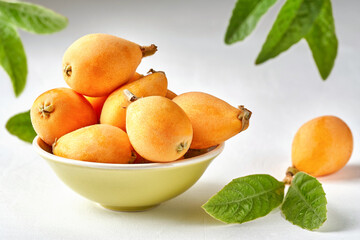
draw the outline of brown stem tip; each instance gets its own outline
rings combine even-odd
[[[151,46],[140,46],[141,52],[142,50],[143,57],[151,56],[151,55],[155,54],[155,53],[157,50],[157,46],[153,44],[149,45]]]
[[[151,68],[147,73],[148,74],[161,73],[165,75],[165,72],[161,71],[157,71]]]
[[[249,125],[249,121],[251,117],[252,113],[251,111],[247,109],[242,105],[241,105],[238,107],[241,111],[239,115],[238,114],[238,119],[241,120],[242,124],[242,127],[240,131],[241,132],[246,129]]]
[[[151,73],[152,74],[157,72],[157,71],[151,68],[147,73],[150,74]]]

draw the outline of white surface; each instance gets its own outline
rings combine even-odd
[[[8,118],[14,114],[28,109],[38,95],[48,89],[65,85],[61,72],[61,60],[63,52],[75,39],[87,33],[102,32],[118,35],[141,44],[156,43],[160,48],[156,55],[143,60],[138,70],[143,73],[150,68],[163,70],[167,73],[170,89],[178,93],[196,90],[216,95],[234,105],[243,104],[253,111],[250,128],[227,142],[224,152],[213,162],[200,180],[189,190],[180,196],[146,212],[126,213],[108,211],[79,196],[66,187],[29,145],[8,134],[3,126],[0,130],[0,239],[291,239],[357,239],[360,235],[360,148],[360,115],[359,111],[360,95],[360,26],[356,21],[360,5],[358,1],[333,1],[335,18],[340,45],[338,56],[333,72],[326,82],[321,81],[305,42],[301,42],[279,57],[260,66],[254,66],[254,61],[283,1],[279,1],[262,20],[255,31],[246,41],[230,46],[224,46],[223,36],[235,1],[189,1],[54,1],[36,1],[69,17],[70,25],[65,31],[50,36],[37,36],[21,32],[28,58],[29,68],[28,84],[23,94],[17,100],[13,95],[10,82],[4,72],[0,69],[0,125],[4,126]],[[347,166],[337,173],[320,179],[327,194],[328,204],[328,220],[321,229],[315,232],[306,231],[287,222],[277,210],[263,218],[240,225],[226,225],[211,218],[199,207],[233,178],[255,173],[268,173],[281,180],[290,162],[291,141],[298,127],[309,119],[326,114],[337,115],[347,122],[353,132],[355,145],[353,155]]]

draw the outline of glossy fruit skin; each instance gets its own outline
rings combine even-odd
[[[300,127],[295,136],[292,145],[292,162],[295,168],[316,177],[330,174],[335,172],[344,167],[349,160],[351,156],[353,148],[353,137],[351,131],[345,122],[336,116],[323,116],[310,120]]]
[[[167,80],[166,75],[162,72],[155,72],[140,79],[124,85],[110,94],[105,103],[103,107],[100,119],[100,123],[105,124],[109,124],[120,128],[126,132],[126,109],[130,103],[124,94],[123,90],[127,89],[132,93],[139,98],[143,97],[152,96],[165,96],[167,91]]]
[[[248,123],[244,127],[242,122],[238,117],[241,112],[241,110],[232,106],[226,102],[209,94],[198,92],[189,92],[177,96],[172,100],[176,103],[183,109],[188,116],[192,124],[194,133],[192,143],[190,147],[192,149],[202,149],[211,147],[219,144],[227,140],[242,131],[248,129]]]
[[[129,80],[134,74],[136,69],[140,63],[143,55],[139,45],[124,39],[111,35],[98,33],[86,35],[75,41],[66,51],[63,57],[63,75],[66,82],[69,86],[77,92],[87,96],[96,97],[106,96],[114,90]]]
[[[126,128],[130,141],[136,152],[146,159],[155,162],[170,162],[181,158],[189,148],[192,138],[193,132],[190,120],[182,109],[172,101],[164,97],[158,96],[151,96],[136,100],[128,106],[126,117]]]
[[[69,133],[59,138],[53,146],[53,152],[55,155],[71,159],[84,161],[106,163],[114,163],[127,164],[132,162],[132,149],[127,134],[120,129],[109,125],[101,124],[97,124],[91,126],[85,127]]]
[[[143,77],[145,76],[141,74],[140,74],[136,72],[135,72],[133,76],[131,77],[127,83],[130,83],[138,80],[142,78]]]
[[[82,95],[77,93],[71,89],[65,88],[57,88],[45,92],[36,99],[33,104],[30,112],[32,124],[36,132],[43,141],[50,145],[51,145],[58,139],[62,136],[70,132],[80,128],[98,123],[98,120],[95,112],[89,102]],[[51,107],[51,113],[41,112],[41,108],[45,106]]]

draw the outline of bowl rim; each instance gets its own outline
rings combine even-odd
[[[194,164],[214,158],[222,152],[224,148],[225,143],[221,143],[212,150],[208,152],[198,156],[190,158],[178,160],[173,162],[161,163],[150,163],[128,164],[102,163],[96,162],[90,162],[72,159],[65,158],[63,157],[57,156],[48,152],[41,148],[38,142],[40,138],[39,136],[36,136],[33,141],[32,145],[36,152],[42,157],[50,160],[56,162],[72,165],[80,166],[85,167],[105,169],[145,169],[164,168],[175,167]]]

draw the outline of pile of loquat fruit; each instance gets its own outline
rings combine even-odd
[[[222,100],[206,93],[198,92],[188,92],[178,96],[167,88],[168,82],[164,72],[151,70],[147,75],[138,74],[136,70],[143,57],[154,55],[157,50],[156,46],[152,45],[144,47],[124,39],[106,34],[89,34],[75,41],[66,51],[63,58],[63,73],[64,79],[71,88],[58,88],[47,91],[40,95],[34,102],[31,109],[31,120],[34,128],[39,137],[47,144],[51,146],[54,155],[77,160],[94,162],[127,164],[132,163],[169,162],[184,158],[184,154],[194,151],[203,152],[223,142],[248,128],[251,112],[242,106],[234,107]]]

